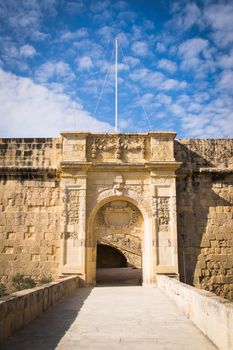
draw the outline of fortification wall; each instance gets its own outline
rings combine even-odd
[[[14,138],[10,139],[6,138],[4,139],[0,139],[0,167],[29,167],[56,168],[59,163],[61,159],[62,153],[62,138]]]
[[[60,193],[61,189],[59,169],[59,165],[62,159],[62,138],[56,139],[49,139],[0,139],[0,274],[4,283],[8,281],[12,275],[18,272],[36,277],[50,273],[55,277],[59,272],[60,246],[60,228],[62,204]],[[175,160],[184,163],[177,172],[177,206],[178,218],[179,266],[180,276],[182,281],[213,292],[225,298],[233,299],[233,171],[233,140],[175,140]],[[87,192],[91,189],[93,184],[89,178]]]
[[[233,300],[233,184],[233,140],[177,140],[175,143],[175,156],[177,161],[181,161],[183,164],[177,173],[177,193],[179,260],[179,267],[181,280],[197,287],[202,288],[215,293],[220,296]]]
[[[60,194],[59,179],[56,167],[60,161],[62,144],[60,139],[1,139],[0,144],[0,260],[0,274],[2,277],[1,281],[9,285],[12,276],[18,272],[23,274],[32,276],[36,278],[50,274],[56,276],[58,272],[60,237]]]

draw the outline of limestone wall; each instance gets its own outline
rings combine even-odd
[[[233,208],[233,140],[174,140],[175,160],[173,153],[173,140],[176,133],[122,134],[96,134],[71,132],[62,134],[60,139],[0,139],[0,275],[6,283],[16,271],[36,277],[50,273],[55,276],[60,273],[85,273],[96,268],[94,255],[93,226],[89,219],[97,207],[117,199],[127,200],[131,198],[141,211],[144,208],[148,218],[146,237],[151,237],[143,244],[152,257],[153,263],[145,260],[147,265],[152,264],[153,274],[164,272],[164,268],[176,253],[176,212],[174,171],[181,161],[182,166],[177,172],[177,199],[179,254],[179,269],[181,280],[198,287],[213,291],[218,295],[233,299]],[[167,214],[170,205],[171,213]],[[64,267],[59,270],[59,264]]]
[[[10,139],[4,138],[6,139],[0,139],[0,168],[7,166],[16,167],[44,167],[56,168],[59,163],[61,159],[62,141],[63,140],[59,138],[55,139],[49,138],[18,138]]]
[[[188,283],[213,292],[221,296],[233,300],[233,184],[233,140],[218,140],[177,140],[175,143],[175,152],[176,160],[184,163],[178,172],[177,181],[178,237],[179,243],[179,268],[181,280]]]
[[[1,282],[9,284],[12,276],[18,272],[26,275],[30,275],[36,278],[50,273],[55,277],[58,273],[60,238],[60,192],[58,172],[55,168],[59,164],[61,149],[61,142],[57,139],[1,139],[0,144],[1,155],[0,162],[0,270]]]
[[[202,291],[182,283],[174,279],[163,276],[157,276],[157,287],[161,289],[166,295],[170,297],[191,321],[216,345],[219,350],[231,350],[233,347],[233,305],[232,303],[214,295],[214,294],[206,291]]]
[[[0,344],[8,337],[47,310],[53,306],[66,295],[67,295],[79,287],[79,276],[71,276],[65,278],[62,280],[54,282],[38,287],[14,293],[10,296],[5,297],[0,299]]]

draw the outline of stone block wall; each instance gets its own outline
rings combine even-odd
[[[18,272],[26,275],[30,275],[36,278],[50,274],[54,276],[58,274],[60,239],[60,190],[58,173],[56,169],[60,159],[61,149],[61,141],[58,139],[2,139],[0,142],[1,159],[0,157],[0,271],[1,281],[9,285],[12,276]]]
[[[91,209],[101,199],[102,194],[111,195],[121,187],[130,195],[135,191],[149,209],[154,195],[151,189],[151,175],[149,171],[127,167],[121,171],[123,175],[119,177],[119,170],[116,162],[114,170],[106,167],[106,172],[101,172],[103,152],[109,152],[102,145],[107,136],[103,140],[97,135],[88,135],[90,150],[83,145],[86,134],[77,135],[72,132],[67,141],[63,138],[53,139],[0,139],[0,275],[6,284],[14,273],[18,272],[36,277],[50,273],[55,277],[59,272],[61,236],[62,200],[61,192],[67,187],[73,177],[73,190],[81,191],[88,197],[84,209],[89,219]],[[177,209],[179,268],[181,280],[192,285],[214,292],[218,295],[233,300],[233,140],[175,140],[175,160],[183,164],[177,172]],[[135,142],[135,136],[124,135],[118,145],[124,161],[126,157],[125,141],[130,144],[129,150],[134,163],[135,155],[139,151],[142,168],[150,155],[155,163],[159,160],[162,164],[163,160],[172,161],[170,148],[173,149],[171,140],[161,148],[161,154],[157,154],[157,140],[148,152],[148,142],[142,142],[146,136],[142,134]],[[78,172],[77,168],[69,169],[71,161],[81,163],[87,160],[96,166],[96,170],[86,169]],[[155,176],[154,185],[166,187],[166,174],[161,173],[161,179]],[[67,169],[61,169],[65,160]],[[85,232],[85,221],[81,224]],[[61,181],[60,171],[65,179]],[[72,242],[72,249],[76,248]]]
[[[11,139],[5,138],[0,140],[0,167],[3,168],[4,166],[11,167],[31,167],[56,168],[59,163],[61,159],[62,151],[62,139],[58,138],[15,138]]]
[[[10,296],[3,297],[0,301],[0,344],[4,342],[5,339],[26,325],[34,319],[51,308],[58,302],[67,295],[71,293],[80,286],[80,281],[78,276],[70,276],[61,280],[27,290],[24,290],[14,293]]]
[[[177,174],[177,195],[179,258],[179,268],[181,280],[187,283],[207,290],[215,293],[220,296],[233,300],[233,188],[233,140],[223,140],[177,140],[175,143],[176,160],[184,163]]]

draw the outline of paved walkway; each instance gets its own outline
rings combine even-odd
[[[216,350],[215,346],[187,319],[183,315],[171,301],[159,290],[151,287],[131,286],[81,288],[71,295],[64,299],[50,311],[44,314],[9,339],[0,349],[9,350],[50,350],[54,349],[63,350],[111,350],[120,349],[135,350],[142,349],[149,350],[153,349],[160,350]]]

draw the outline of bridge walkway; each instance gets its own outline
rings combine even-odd
[[[173,302],[168,298],[157,288],[137,286],[103,286],[92,288],[81,288],[71,295],[65,298],[52,309],[42,315],[6,341],[0,350],[50,350],[54,349],[65,350],[134,350],[155,350],[212,350],[217,349],[195,326],[190,320],[186,319]]]

